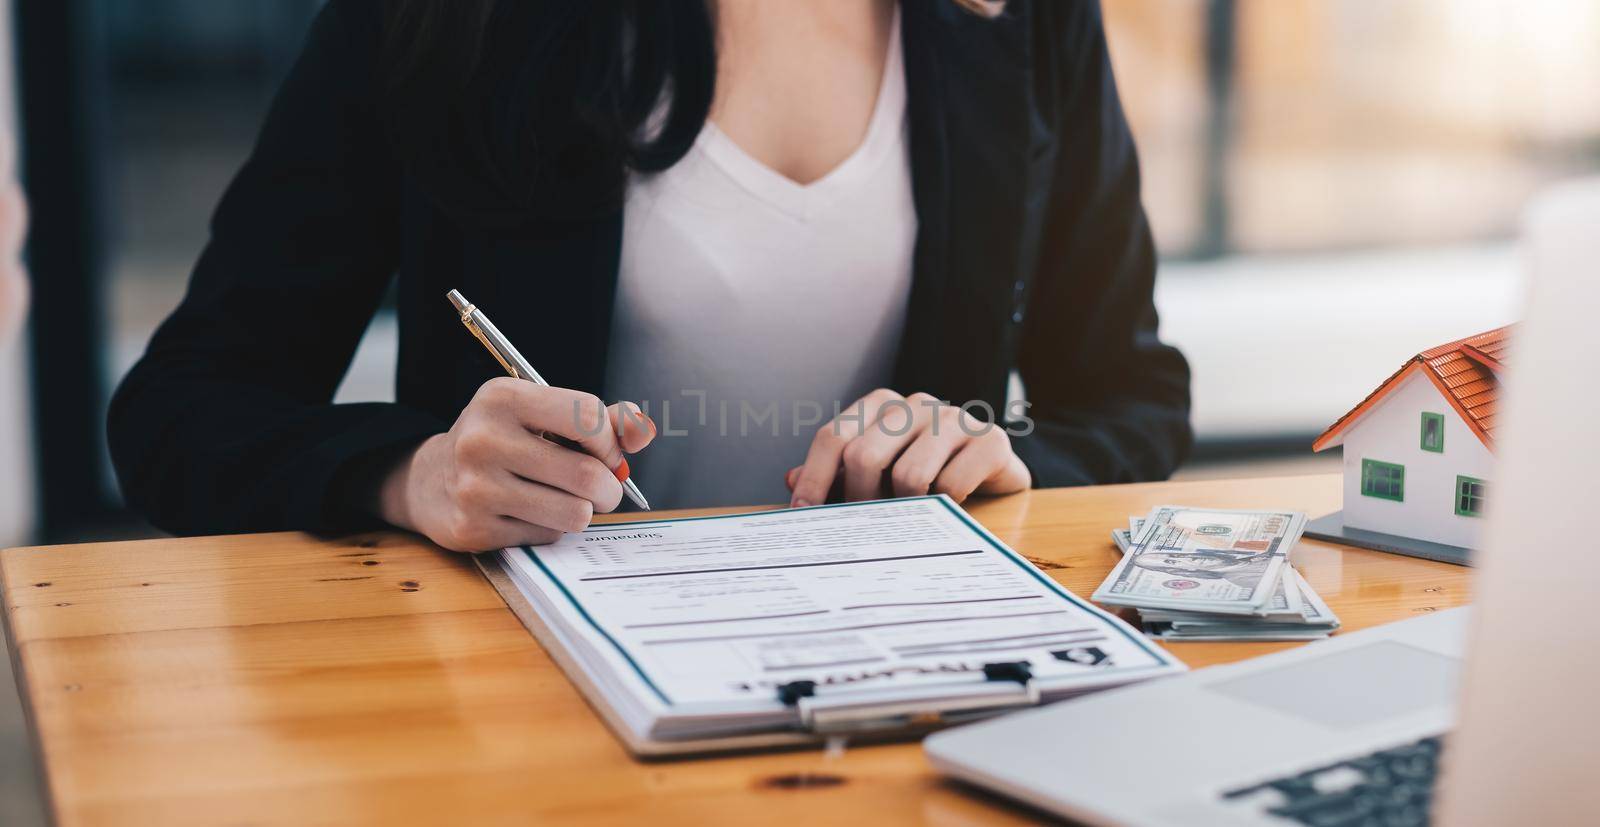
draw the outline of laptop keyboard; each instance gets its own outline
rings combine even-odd
[[[1416,742],[1223,793],[1225,799],[1238,800],[1261,796],[1265,812],[1296,823],[1318,827],[1352,827],[1370,825],[1385,827],[1425,827],[1429,822],[1429,811],[1442,742],[1440,737],[1427,737]]]

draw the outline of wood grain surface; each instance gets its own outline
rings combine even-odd
[[[0,553],[8,641],[45,775],[52,812],[61,824],[603,823],[841,822],[971,824],[1030,821],[1035,815],[933,774],[915,743],[644,764],[627,754],[466,558],[445,552],[414,536],[390,532],[330,539],[289,533],[11,549]],[[1316,476],[1043,490],[968,504],[969,511],[999,537],[1080,596],[1091,593],[1118,557],[1108,531],[1157,504],[1296,509],[1317,516],[1339,507],[1339,476]],[[1295,551],[1296,564],[1352,630],[1463,604],[1468,601],[1468,569],[1307,540]],[[1236,660],[1297,644],[1189,643],[1169,647],[1194,668]]]

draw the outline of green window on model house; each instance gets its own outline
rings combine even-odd
[[[1444,417],[1441,413],[1423,412],[1421,416],[1421,449],[1426,451],[1443,453],[1444,440]]]
[[[1398,501],[1404,501],[1404,466],[1375,460],[1362,459],[1361,495]]]
[[[1456,476],[1455,514],[1462,516],[1481,516],[1484,505],[1486,484],[1483,480],[1462,476]]]

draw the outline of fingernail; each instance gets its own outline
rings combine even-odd
[[[803,498],[796,498],[791,501],[790,508],[798,508],[809,507],[814,504],[807,499]]]
[[[619,482],[626,482],[630,475],[630,469],[626,457],[620,459],[618,466],[612,471]]]
[[[644,424],[648,427],[650,435],[653,439],[656,436],[657,430],[655,425],[652,419],[646,415],[643,416]]]

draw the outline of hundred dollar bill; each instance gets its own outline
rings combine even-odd
[[[1128,551],[1093,595],[1094,600],[1110,605],[1259,616],[1266,615],[1278,587],[1290,548],[1302,533],[1306,519],[1302,512],[1238,511],[1161,506],[1152,510]]]
[[[1142,527],[1144,519],[1141,517],[1129,515],[1129,529],[1112,529],[1111,534],[1113,541],[1117,546],[1120,552],[1125,554]]]
[[[1180,641],[1300,641],[1324,638],[1339,628],[1339,620],[1293,566],[1289,563],[1284,569],[1264,615],[1256,616],[1145,608],[1138,609],[1145,633],[1157,639]],[[1144,523],[1143,517],[1129,516],[1129,528],[1118,528],[1111,531],[1112,537],[1121,552],[1125,554]]]
[[[1280,580],[1280,588],[1285,594],[1290,611],[1280,611],[1275,608],[1283,605],[1275,594],[1269,613],[1259,617],[1214,614],[1198,612],[1151,609],[1140,610],[1140,619],[1147,623],[1168,622],[1181,629],[1197,624],[1215,624],[1254,625],[1264,623],[1298,624],[1308,626],[1324,626],[1330,630],[1339,628],[1339,619],[1291,563],[1284,570]]]
[[[1186,641],[1192,642],[1255,641],[1264,642],[1311,641],[1324,639],[1330,636],[1329,631],[1315,627],[1299,626],[1288,624],[1270,624],[1265,627],[1219,629],[1203,632],[1163,629],[1160,624],[1147,624],[1144,629],[1147,636],[1155,639],[1175,642]]]
[[[1291,566],[1284,569],[1282,579],[1303,596],[1302,614],[1298,617],[1250,617],[1180,612],[1139,611],[1147,634],[1158,639],[1203,641],[1236,640],[1311,640],[1327,637],[1339,628],[1340,622],[1300,573]]]
[[[1339,628],[1341,622],[1320,596],[1310,585],[1299,572],[1295,570],[1294,575],[1303,597],[1303,606],[1302,613],[1307,624],[1318,624],[1325,625],[1330,631]]]
[[[1286,569],[1262,614],[1262,618],[1294,623],[1305,622],[1317,622],[1304,605],[1298,584],[1303,584],[1303,580],[1288,575],[1292,570],[1292,563]],[[1216,615],[1203,612],[1142,608],[1139,615],[1144,622],[1215,621]],[[1132,537],[1137,535],[1143,523],[1143,518],[1130,517],[1131,529],[1113,529],[1111,535],[1120,552],[1126,554],[1132,544]],[[1246,623],[1255,622],[1256,618],[1235,618]]]
[[[1220,617],[1215,613],[1190,610],[1176,610],[1140,607],[1140,618],[1146,622],[1200,622],[1211,623],[1221,620],[1242,623],[1254,623],[1262,621],[1276,621],[1288,623],[1305,623],[1304,604],[1291,564],[1284,569],[1267,604],[1250,616],[1227,615]]]

